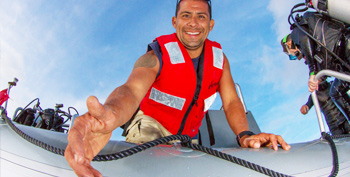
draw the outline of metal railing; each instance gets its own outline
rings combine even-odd
[[[236,90],[243,106],[245,113],[247,113],[247,110],[243,96],[240,86],[238,83],[235,83]],[[223,110],[223,106],[219,109],[222,110]]]
[[[350,82],[350,75],[345,74],[329,70],[323,70],[316,74],[315,79],[316,81],[320,79],[323,76],[331,76],[345,81]],[[322,132],[325,132],[325,127],[321,112],[320,106],[318,100],[316,93],[316,91],[313,91],[312,94],[312,98],[316,112],[316,113],[318,120],[321,133],[322,135]]]

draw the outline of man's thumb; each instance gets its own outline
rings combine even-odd
[[[104,114],[105,110],[104,112],[104,108],[103,106],[95,96],[89,96],[86,102],[88,110],[88,111],[91,115],[92,116],[98,118],[102,118]]]

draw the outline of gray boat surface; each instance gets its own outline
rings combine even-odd
[[[92,166],[98,170],[105,176],[266,176],[261,173],[217,157],[199,151],[184,147],[179,144],[171,145],[159,145],[127,157],[117,160],[101,162],[92,162]],[[210,110],[209,113],[212,118],[213,129],[216,134],[216,145],[212,146],[216,150],[236,157],[257,165],[277,172],[283,174],[293,176],[329,176],[333,168],[332,151],[327,141],[322,138],[307,142],[291,144],[292,148],[287,152],[280,148],[277,152],[269,148],[254,149],[250,148],[239,148],[234,139],[235,135],[227,131],[225,119],[223,111],[217,110]],[[50,152],[27,141],[20,136],[6,124],[5,120],[0,120],[0,133],[1,147],[0,151],[1,165],[1,176],[76,176],[63,156]],[[67,134],[16,124],[19,129],[33,138],[55,147],[64,149],[67,144]],[[334,139],[339,160],[339,169],[338,176],[350,176],[350,137]],[[136,144],[129,143],[122,141],[110,141],[99,154],[111,154],[137,146]],[[250,125],[257,126],[253,116],[249,111],[247,115]],[[220,131],[228,135],[225,139],[218,135]],[[208,142],[203,134],[202,140],[204,145]],[[205,120],[203,120],[202,132],[206,129],[205,124]],[[255,132],[260,131],[258,127],[252,128]]]
[[[319,113],[317,102],[315,106],[320,127],[320,138],[312,141],[291,144],[291,149],[286,151],[279,148],[277,152],[267,147],[258,149],[248,148],[240,148],[235,140],[236,137],[228,125],[224,112],[220,110],[208,110],[208,115],[215,139],[215,144],[210,142],[207,123],[207,117],[203,119],[200,129],[201,144],[205,147],[212,148],[206,152],[226,153],[226,160],[200,151],[185,147],[178,143],[170,145],[158,145],[126,157],[116,160],[92,162],[92,166],[98,170],[105,176],[177,176],[203,176],[207,177],[230,176],[250,177],[261,176],[301,176],[305,177],[338,176],[350,177],[350,136],[346,135],[338,137],[325,136],[324,125]],[[12,176],[76,176],[63,156],[63,152],[67,144],[67,134],[13,123],[10,119],[2,115],[0,122],[0,177]],[[111,140],[98,155],[112,154],[140,146],[124,141],[115,141]],[[246,112],[250,130],[256,133],[260,133],[260,129],[256,122],[252,113],[246,109],[239,86],[238,92]],[[326,74],[350,81],[350,76],[324,71],[316,75],[316,79]],[[335,146],[331,149],[332,142]]]

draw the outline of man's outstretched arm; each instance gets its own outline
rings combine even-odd
[[[88,112],[83,115],[76,118],[68,134],[68,145],[65,151],[65,157],[69,164],[78,176],[103,176],[90,165],[91,161],[109,141],[113,130],[127,122],[132,116],[155,79],[159,68],[159,62],[153,51],[150,51],[138,59],[126,83],[114,90],[109,96],[104,104],[101,104],[96,97],[90,96],[87,100],[87,104]]]

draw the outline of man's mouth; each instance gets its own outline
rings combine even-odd
[[[201,32],[186,32],[186,34],[193,35],[197,35]]]

